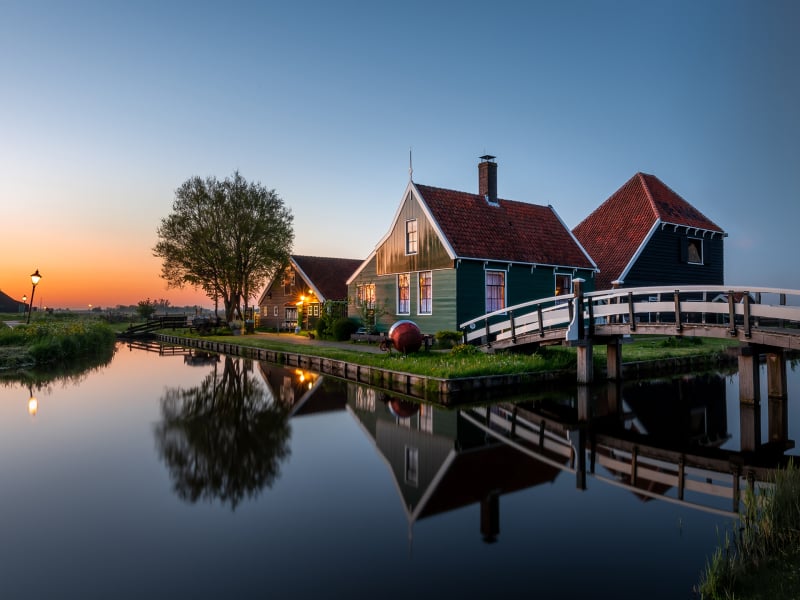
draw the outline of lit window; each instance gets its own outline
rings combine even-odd
[[[410,314],[410,275],[406,273],[397,275],[398,297],[397,314],[406,315]]]
[[[357,300],[358,306],[367,305],[368,308],[374,308],[375,304],[376,296],[375,284],[362,284],[357,286]]]
[[[406,221],[406,254],[416,254],[418,250],[418,239],[417,220]]]
[[[572,292],[572,279],[571,275],[557,274],[555,276],[555,290],[554,295],[557,296],[569,294]]]
[[[419,272],[419,299],[418,314],[432,314],[432,272],[430,271]]]
[[[506,305],[505,300],[505,272],[501,271],[486,271],[486,278],[485,288],[486,300],[486,312],[493,312],[499,310],[504,309]]]

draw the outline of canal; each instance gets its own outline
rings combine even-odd
[[[111,362],[83,373],[31,386],[14,381],[0,385],[0,586],[3,598],[441,598],[532,597],[544,598],[689,599],[707,559],[734,522],[731,473],[671,461],[676,452],[713,464],[739,464],[739,402],[736,372],[711,373],[592,387],[587,400],[573,386],[517,391],[490,404],[475,402],[458,409],[438,408],[300,369],[180,349],[133,348],[120,343]],[[798,373],[788,370],[788,438],[800,423]],[[763,441],[769,438],[765,374],[760,423]],[[772,453],[777,462],[796,450]],[[683,477],[678,485],[671,478],[679,467]]]

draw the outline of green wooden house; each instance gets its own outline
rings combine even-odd
[[[368,257],[348,280],[348,316],[362,319],[366,326],[385,332],[396,320],[407,319],[416,323],[424,333],[458,330],[461,323],[486,313],[531,300],[571,293],[573,280],[578,277],[586,280],[585,291],[591,291],[597,267],[552,207],[497,198],[497,163],[487,154],[478,165],[479,181],[477,194],[421,185],[410,180],[388,231]]]

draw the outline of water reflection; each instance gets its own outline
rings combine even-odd
[[[559,466],[566,466],[569,459],[544,449],[539,457],[532,457],[491,436],[469,419],[464,419],[464,410],[447,410],[388,395],[350,382],[347,387],[348,407],[371,438],[373,444],[389,466],[411,529],[417,521],[474,504],[480,505],[480,522],[475,525],[485,543],[497,542],[499,532],[499,500],[502,495],[553,482],[560,472]]]
[[[262,377],[253,372],[253,362],[224,356],[221,370],[214,360],[214,368],[196,388],[168,388],[160,400],[162,420],[155,428],[155,438],[158,451],[168,468],[175,492],[183,500],[193,503],[201,499],[209,501],[218,500],[234,509],[245,498],[256,498],[263,488],[272,486],[279,477],[281,464],[289,455],[290,426],[288,421],[289,411],[285,404],[278,401]]]

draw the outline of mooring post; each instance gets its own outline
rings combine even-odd
[[[761,443],[760,434],[760,410],[759,397],[760,385],[758,351],[751,346],[745,346],[740,349],[740,353],[738,358],[739,372],[740,426],[741,450],[747,452],[757,450]]]
[[[784,443],[788,441],[788,404],[787,381],[786,362],[783,350],[775,350],[767,354],[767,368],[768,410],[768,430],[769,442]]]
[[[614,337],[613,340],[607,342],[606,348],[607,350],[607,379],[615,381],[621,379],[621,366],[622,362],[621,357],[621,342],[619,337]]]

